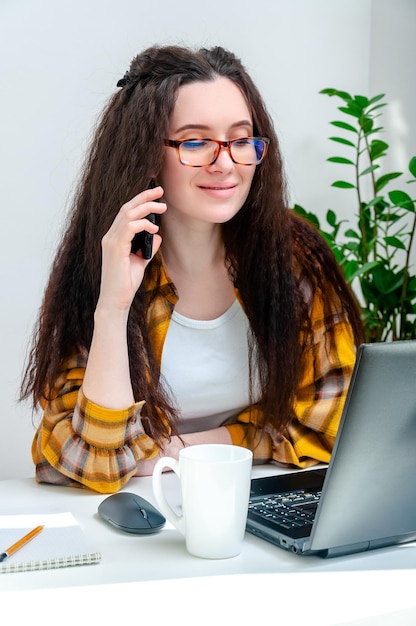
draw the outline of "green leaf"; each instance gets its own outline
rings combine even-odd
[[[379,191],[383,188],[392,180],[402,175],[402,172],[393,172],[381,176],[375,183],[375,187],[377,193]]]
[[[364,275],[378,265],[378,261],[371,261],[373,262],[366,263],[359,267],[357,263],[357,267],[356,269],[349,277],[349,282],[351,282],[356,278],[358,278]]]
[[[336,219],[336,215],[334,211],[330,209],[327,213],[326,216],[327,221],[330,226],[335,227],[336,227],[337,224]]]
[[[322,90],[318,93],[330,96],[336,96],[341,98],[345,100],[352,100],[352,99],[351,95],[344,91],[340,91],[332,88],[327,88]]]
[[[385,236],[384,239],[385,243],[390,246],[399,249],[405,250],[407,249],[403,242],[398,238],[394,236]]]
[[[301,206],[295,203],[293,207],[294,212],[300,215],[306,215],[306,210]]]
[[[412,175],[416,178],[416,156],[412,157],[412,158],[409,163],[409,170]]]
[[[358,265],[357,261],[353,260],[350,260],[345,264],[343,268],[344,272],[347,282],[351,283],[355,276],[358,269]]]
[[[360,177],[368,174],[374,171],[380,167],[378,164],[377,164],[369,167],[362,171],[359,175]]]
[[[306,219],[316,227],[320,230],[320,223],[318,217],[314,214],[310,212],[307,212],[304,208],[297,204],[294,204],[293,209],[294,212],[299,215]]]
[[[336,163],[352,165],[355,166],[355,163],[349,159],[342,157],[331,157],[327,159],[327,161]]]
[[[394,206],[400,207],[412,212],[415,212],[415,203],[408,194],[400,190],[396,190],[389,192],[388,196]]]
[[[373,284],[375,288],[382,294],[386,295],[390,294],[402,286],[403,282],[403,272],[396,274],[390,269],[381,263],[372,271]]]
[[[339,110],[344,113],[348,115],[355,116],[353,117],[359,118],[361,115],[361,110],[356,108],[344,107],[339,107]]]
[[[368,135],[372,134],[379,133],[384,130],[383,127],[375,127],[375,128],[373,127],[371,131],[372,132],[367,133]]]
[[[355,188],[355,185],[346,181],[339,180],[332,183],[332,185],[333,187],[346,189]]]
[[[345,244],[345,248],[350,251],[354,253],[354,254],[358,254],[359,248],[358,244],[356,242],[352,242],[352,241]]]
[[[358,133],[358,130],[353,126],[344,122],[340,121],[333,121],[329,123],[332,125],[343,129],[349,131],[356,133]]]
[[[337,261],[340,266],[342,266],[343,262],[343,254],[336,245],[331,245],[331,248]]]
[[[383,141],[375,139],[371,143],[369,148],[370,156],[371,160],[374,160],[382,155],[388,148],[389,147],[387,143]]]
[[[367,302],[374,302],[378,303],[378,298],[379,294],[372,281],[361,279],[360,284],[364,297]]]
[[[340,137],[330,137],[329,139],[332,141],[336,142],[355,148],[355,144],[350,141]]]
[[[354,97],[354,101],[362,108],[366,108],[368,106],[369,102],[368,98],[364,96],[357,95]]]
[[[372,113],[374,111],[384,107],[387,106],[387,103],[382,103],[380,104],[375,106],[368,110],[367,113],[368,114]]]
[[[367,136],[372,133],[373,125],[374,125],[374,121],[370,118],[365,117],[362,121],[360,119],[360,125],[366,136]]]
[[[365,206],[368,207],[375,206],[379,205],[383,207],[385,206],[385,202],[383,197],[381,196],[376,196],[367,203],[365,203]]]
[[[359,234],[355,231],[351,229],[349,229],[345,232],[345,236],[347,237],[354,238],[360,240],[361,238]]]
[[[347,109],[352,112],[355,112],[361,116],[364,112],[364,108],[355,98],[347,102]],[[340,106],[338,110],[341,110]]]
[[[389,273],[385,269],[385,268],[380,265],[376,267],[372,273],[372,275],[374,286],[380,293],[385,293],[388,288],[389,277]]]
[[[385,97],[385,94],[380,94],[370,99],[368,103],[369,105],[373,104],[378,101]]]
[[[385,292],[386,294],[390,294],[403,286],[403,276],[401,275],[395,276],[393,275],[389,283],[386,287],[386,291]]]

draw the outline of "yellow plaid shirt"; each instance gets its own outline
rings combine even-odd
[[[90,402],[83,394],[82,385],[87,359],[87,353],[74,356],[64,366],[56,385],[56,397],[43,405],[44,412],[32,445],[32,454],[36,469],[36,478],[40,482],[77,486],[81,485],[102,493],[116,492],[136,473],[136,461],[155,457],[159,451],[158,445],[144,432],[139,415],[144,402],[138,402],[124,410],[110,410]],[[297,392],[294,408],[295,417],[282,435],[277,436],[270,428],[259,429],[255,426],[261,416],[255,407],[248,407],[226,425],[234,444],[251,448],[256,463],[272,461],[302,467],[329,461],[355,359],[355,350],[351,327],[340,309],[332,306],[335,325],[333,333],[326,333],[322,298],[316,293],[310,304],[313,341],[304,354],[304,373]],[[163,346],[177,297],[175,289],[162,268],[161,279],[158,286],[149,272],[146,287],[148,291],[157,290],[148,312],[148,326],[157,361],[161,362]]]

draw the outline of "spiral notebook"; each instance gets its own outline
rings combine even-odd
[[[0,552],[5,551],[35,527],[44,524],[44,529],[34,538],[0,564],[0,573],[22,572],[61,568],[99,563],[102,555],[92,549],[82,529],[73,515],[67,511],[62,513],[34,514],[0,514]]]

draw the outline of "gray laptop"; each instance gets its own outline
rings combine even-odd
[[[361,345],[359,350],[329,468],[292,472],[278,476],[253,479],[247,523],[247,531],[278,546],[300,555],[339,556],[416,540],[416,340]]]

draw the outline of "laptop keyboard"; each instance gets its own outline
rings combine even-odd
[[[305,490],[296,490],[281,494],[258,496],[251,499],[249,503],[249,511],[251,515],[258,516],[271,522],[284,529],[305,528],[311,527],[314,519],[321,492],[309,492]]]

